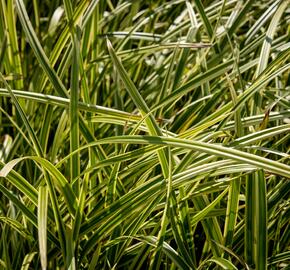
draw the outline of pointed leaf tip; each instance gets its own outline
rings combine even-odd
[[[109,36],[106,36],[106,40],[108,49],[111,50],[112,49],[112,45],[108,37]]]

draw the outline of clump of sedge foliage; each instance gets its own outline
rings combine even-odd
[[[227,0],[201,1],[171,0],[143,1],[81,0],[47,1],[3,0],[0,5],[0,136],[0,195],[0,269],[244,269],[281,269],[290,264],[290,204],[289,200],[290,186],[289,145],[290,133],[289,56],[289,0],[253,1]]]

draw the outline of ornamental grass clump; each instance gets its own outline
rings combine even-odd
[[[289,0],[252,1],[221,1],[181,0],[133,1],[89,0],[39,1],[7,0],[0,3],[0,195],[0,269],[244,269],[283,269],[290,265],[290,182],[289,147],[290,143],[289,46]]]

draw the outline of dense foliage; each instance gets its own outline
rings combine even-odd
[[[289,64],[290,52],[289,27],[290,13],[288,0],[197,0],[145,1],[81,0],[47,1],[3,0],[0,4],[0,195],[0,269],[239,269],[281,269],[290,265],[290,170],[289,161],[290,123]]]

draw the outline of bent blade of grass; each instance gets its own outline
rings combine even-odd
[[[274,137],[280,134],[290,132],[290,124],[284,124],[286,125],[274,126],[276,127],[269,128],[252,133],[242,137],[236,139],[234,142],[230,144],[231,146],[242,147],[260,141],[270,138]]]
[[[95,168],[97,168],[100,166],[106,166],[110,164],[114,164],[114,162],[120,162],[136,158],[143,155],[147,153],[148,154],[153,151],[160,147],[166,147],[164,146],[159,146],[151,145],[153,146],[148,146],[144,148],[138,149],[127,153],[116,155],[118,156],[111,157],[98,163]],[[266,138],[274,136],[283,132],[287,132],[289,129],[288,125],[285,126],[288,126],[284,129],[276,131],[277,128],[271,128],[267,130],[266,130],[262,130],[263,136],[260,135],[256,138],[258,142],[264,138]],[[58,163],[55,167],[60,167],[60,165],[64,163],[72,155],[83,150],[96,146],[98,143],[93,143],[85,145],[81,147],[77,150],[76,151],[71,153],[64,158],[60,161]],[[247,145],[253,142],[255,138],[255,133],[250,136],[246,136],[242,138],[243,144]],[[233,145],[237,147],[240,145],[235,143],[231,144],[229,145],[231,146]],[[268,135],[267,131],[269,131],[270,135],[268,137]],[[272,129],[275,129],[273,133]],[[256,132],[260,134],[262,132]],[[190,162],[190,158],[189,160],[186,162]],[[91,168],[87,170],[89,172]],[[191,153],[189,157],[192,155]]]
[[[33,252],[26,254],[26,256],[24,258],[22,265],[21,270],[29,270],[30,265],[33,260],[33,259],[37,253],[38,252]]]
[[[150,154],[154,155],[154,152],[163,146],[149,146],[143,148],[134,150],[127,153],[119,154],[115,156],[109,157],[106,159],[95,163],[82,172],[79,176],[80,177],[86,174],[90,173],[99,168],[112,165],[123,162],[128,161],[132,159],[136,159],[146,154]],[[78,153],[83,150],[91,146],[89,145],[82,147],[72,153],[68,154],[67,156],[57,163],[56,167],[58,168],[68,159],[69,159],[71,155]]]
[[[118,136],[102,139],[95,143],[95,145],[99,144],[116,143],[143,144],[169,145],[173,147],[178,147],[203,152],[211,155],[218,156],[226,158],[253,165],[270,172],[276,174],[290,178],[290,166],[272,160],[231,148],[216,144],[213,144],[190,140],[183,139],[152,136],[143,136],[137,135],[131,136],[127,136]]]
[[[139,109],[142,116],[145,117],[145,122],[148,128],[151,135],[162,135],[162,133],[147,105],[141,95],[138,91],[136,87],[128,75],[122,64],[118,58],[109,40],[107,38],[107,46],[112,60],[122,80],[126,87],[126,88],[138,109]],[[169,177],[168,176],[168,163],[165,151],[162,149],[158,150],[158,154],[163,173],[165,178]]]
[[[20,175],[14,171],[12,170],[9,175],[6,176],[6,179],[15,187],[21,192],[36,206],[37,206],[38,199],[38,192],[34,186],[32,185],[25,179]],[[0,167],[1,169],[4,167],[4,163],[3,165],[1,161],[0,163]]]
[[[230,261],[223,258],[215,257],[212,258],[207,260],[206,262],[208,263],[212,262],[216,264],[217,265],[219,265],[222,269],[229,270],[229,269],[234,270],[238,270],[238,268],[231,262]]]
[[[186,149],[191,149],[197,151],[203,152],[211,155],[224,157],[244,163],[250,164],[264,169],[275,174],[279,174],[285,176],[286,178],[290,178],[290,174],[289,172],[290,166],[284,164],[279,162],[275,161],[256,155],[248,153],[229,147],[224,146],[217,144],[213,144],[192,140],[177,138],[172,138],[152,136],[128,135],[124,135],[122,136],[118,136],[102,139],[98,141],[79,148],[76,152],[91,147],[95,147],[100,144],[122,143],[125,144],[145,144],[154,145],[165,146],[169,145],[173,147],[178,147]],[[120,156],[121,160],[124,157],[126,160],[127,155],[125,154]],[[135,152],[138,155],[142,153],[142,149]],[[70,156],[67,156],[61,163],[65,161]]]
[[[21,158],[15,159],[9,162],[1,169],[0,173],[0,177],[6,177],[10,172],[13,168],[16,165],[20,162],[26,159],[30,159],[38,163],[43,167],[44,167],[49,174],[54,178],[55,182],[61,191],[62,195],[63,195],[70,213],[74,216],[76,210],[77,200],[77,199],[70,186],[66,179],[59,171],[55,166],[45,159],[40,157],[32,156],[29,156]]]
[[[53,105],[60,107],[69,108],[70,99],[66,98],[38,93],[28,92],[26,91],[12,90],[13,94],[17,97],[35,101],[41,103]],[[78,102],[78,109],[87,112],[91,112],[99,114],[115,116],[116,117],[120,117],[126,121],[137,120],[137,121],[141,119],[141,117],[137,115],[128,113],[124,111],[106,107],[82,102]],[[7,89],[0,88],[0,96],[7,96],[11,97]]]

